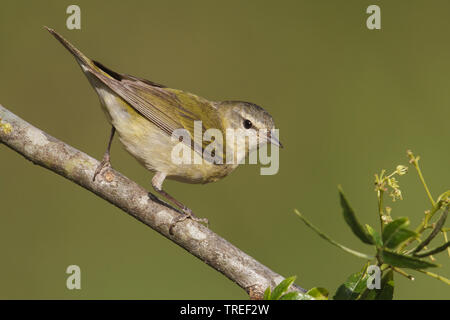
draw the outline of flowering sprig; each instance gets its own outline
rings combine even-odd
[[[445,251],[450,254],[450,244],[447,234],[450,230],[445,224],[447,216],[450,212],[450,189],[434,199],[426,183],[418,162],[420,158],[408,150],[409,163],[414,166],[423,185],[432,206],[425,211],[425,217],[416,229],[409,229],[410,219],[406,216],[393,218],[391,214],[392,208],[383,204],[384,196],[387,192],[394,202],[403,198],[398,179],[409,171],[406,165],[397,165],[394,171],[389,174],[383,169],[379,174],[375,174],[375,190],[378,202],[378,211],[381,227],[380,231],[367,224],[361,223],[340,186],[338,188],[343,217],[353,233],[364,243],[372,246],[375,250],[375,254],[368,254],[354,250],[335,241],[312,224],[296,209],[295,213],[306,225],[331,244],[350,254],[367,260],[362,270],[351,275],[338,289],[332,299],[392,299],[394,287],[394,272],[414,281],[414,276],[407,273],[404,269],[417,270],[450,286],[450,279],[425,269],[440,267],[433,256]],[[381,289],[372,291],[367,289],[366,284],[369,278],[369,267],[377,266],[382,273]],[[443,237],[444,242],[431,248],[427,248],[440,233]],[[312,292],[323,292],[317,288],[313,288]],[[432,220],[437,213],[439,213],[439,218]],[[319,294],[319,299],[325,296]]]
[[[383,230],[384,225],[392,221],[391,214],[390,216],[391,211],[390,207],[383,208],[383,202],[384,194],[389,191],[389,187],[391,190],[389,196],[391,197],[393,202],[399,200],[403,200],[403,198],[401,190],[395,175],[402,176],[408,172],[408,167],[403,165],[398,165],[395,171],[388,175],[386,175],[386,170],[383,169],[379,175],[375,173],[375,191],[377,192],[378,204],[378,211],[380,219],[381,227]]]

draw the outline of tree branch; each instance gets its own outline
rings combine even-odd
[[[66,178],[87,189],[116,206],[177,244],[204,262],[223,274],[246,291],[252,299],[262,299],[264,290],[270,285],[273,289],[283,278],[204,226],[190,219],[177,223],[173,229],[173,236],[169,232],[169,228],[172,222],[178,217],[180,213],[158,201],[155,196],[149,193],[142,187],[111,168],[97,177],[95,183],[92,178],[99,161],[34,127],[0,105],[0,142],[19,153],[29,160]],[[301,287],[292,286],[291,291],[305,292]]]

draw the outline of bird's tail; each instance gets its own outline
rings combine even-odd
[[[83,66],[84,65],[90,67],[90,68],[95,70],[96,68],[93,61],[87,57],[80,51],[76,48],[69,42],[54,30],[45,26],[43,27],[48,30],[69,52],[74,56],[79,64]]]

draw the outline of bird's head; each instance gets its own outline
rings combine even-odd
[[[276,128],[272,117],[266,110],[255,104],[241,101],[222,101],[217,104],[218,110],[221,116],[225,129],[234,129],[238,137],[235,141],[247,141],[246,151],[248,152],[256,149],[263,144],[269,143],[282,148],[282,144],[278,141],[277,137],[273,136],[272,130]]]

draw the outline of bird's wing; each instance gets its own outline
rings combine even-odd
[[[140,114],[154,124],[164,132],[170,136],[177,129],[186,129],[189,133],[191,137],[191,142],[190,147],[203,156],[203,151],[209,142],[202,139],[202,143],[199,147],[194,135],[194,121],[202,121],[202,136],[205,131],[211,128],[219,129],[223,133],[222,123],[212,103],[204,99],[191,94],[165,87],[147,80],[128,75],[118,73],[111,70],[99,63],[90,59],[55,31],[51,28],[45,27],[63,46],[71,52],[82,67],[84,71],[91,74],[114,92]],[[205,157],[205,159],[211,162],[212,158]],[[219,154],[216,158],[222,159]],[[223,146],[222,150],[226,150]]]
[[[192,94],[160,85],[147,80],[128,75],[115,73],[97,62],[93,62],[103,73],[93,69],[92,73],[139,113],[158,127],[170,136],[177,129],[184,129],[189,133],[191,140],[190,147],[203,156],[203,152],[211,141],[202,139],[206,130],[211,129],[217,129],[224,133],[222,122],[218,115],[217,111],[212,102]],[[223,164],[223,153],[218,154],[211,157],[206,156],[205,159],[211,162],[215,156]],[[217,142],[217,149],[225,151],[225,139]],[[195,131],[195,121],[201,121],[201,125],[200,130]]]

